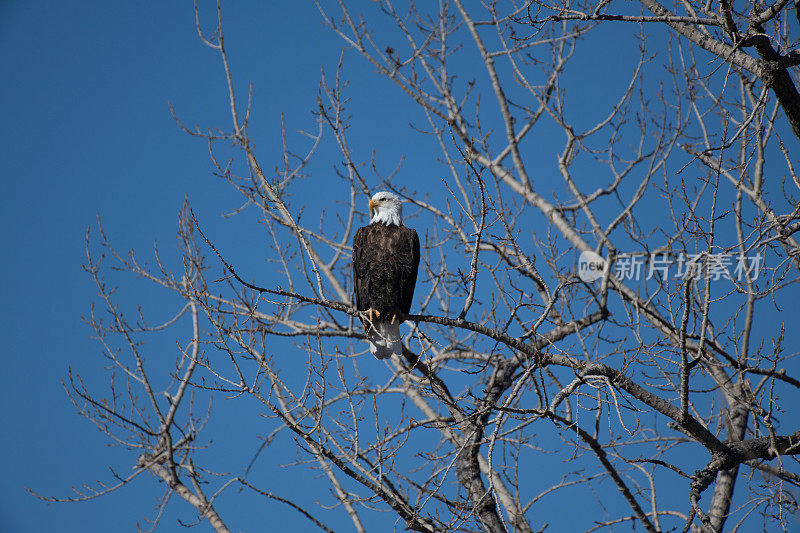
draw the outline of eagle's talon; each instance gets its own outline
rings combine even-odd
[[[380,317],[380,312],[374,308],[370,308],[364,312],[363,313],[367,318],[369,322],[373,323],[377,321]]]

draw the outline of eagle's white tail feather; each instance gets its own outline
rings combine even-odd
[[[402,355],[402,341],[400,333],[400,325],[399,321],[394,324],[387,322],[376,322],[374,326],[369,328],[369,343],[371,352],[377,359],[385,359],[394,354],[398,355]]]

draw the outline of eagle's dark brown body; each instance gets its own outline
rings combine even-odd
[[[357,229],[353,242],[353,267],[355,286],[356,305],[358,310],[363,311],[373,309],[379,311],[381,320],[390,320],[397,311],[405,315],[410,312],[420,258],[420,246],[418,236],[415,230],[401,225],[386,225],[379,222]]]

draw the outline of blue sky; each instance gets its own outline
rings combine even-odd
[[[49,496],[70,496],[70,486],[110,479],[106,464],[125,471],[131,456],[107,444],[106,438],[75,412],[61,386],[70,367],[96,383],[103,383],[98,347],[81,317],[87,314],[96,289],[82,269],[86,229],[101,216],[107,233],[120,250],[135,249],[146,259],[157,241],[169,260],[177,258],[174,245],[178,211],[187,196],[201,220],[216,221],[208,230],[213,240],[227,243],[229,258],[257,277],[263,254],[250,218],[219,220],[219,215],[240,205],[228,186],[212,175],[206,143],[181,132],[170,115],[169,102],[187,126],[226,127],[230,121],[226,90],[218,55],[198,41],[191,2],[132,3],[134,2],[0,2],[0,62],[6,75],[0,89],[0,151],[4,186],[2,220],[4,250],[1,319],[5,350],[0,383],[4,404],[0,451],[5,459],[0,487],[0,531],[105,531],[115,527],[133,531],[135,523],[151,515],[160,492],[152,478],[144,478],[122,491],[89,503],[44,505],[25,491],[25,486]],[[226,42],[242,98],[250,81],[256,86],[254,114],[250,131],[268,168],[280,155],[280,123],[284,113],[291,142],[302,140],[296,129],[314,130],[313,110],[322,67],[331,75],[341,54],[341,42],[323,27],[313,2],[234,2],[225,5]],[[378,165],[387,173],[405,156],[404,171],[412,184],[441,190],[439,175],[420,173],[435,156],[407,126],[412,119],[395,112],[392,99],[403,98],[391,84],[372,74],[372,68],[350,56],[345,65],[352,80],[347,94],[371,113],[357,118],[350,140],[366,161],[377,127],[393,133],[383,144]],[[280,520],[286,528],[307,526],[295,512],[273,504],[260,504],[253,515],[232,521],[233,528],[257,532],[267,520]],[[304,200],[313,213],[331,201],[324,193],[333,187],[335,154],[323,147],[313,186]],[[167,320],[178,304],[129,279],[119,285],[121,297],[144,302],[157,318]],[[235,414],[247,404],[219,402],[214,409],[221,431],[215,445],[223,449],[242,434]],[[302,495],[305,487],[285,469],[270,469],[273,485],[285,488],[285,496]],[[192,519],[187,505],[175,498],[159,531],[176,531],[175,518]],[[581,70],[567,71],[565,81],[584,75],[602,84],[602,64],[580,57]],[[551,157],[561,140],[540,138],[529,148]],[[636,59],[619,51],[618,66],[629,73]],[[331,526],[349,527],[339,514],[325,515]],[[220,501],[222,506],[243,497],[242,508],[256,500],[246,494]],[[616,99],[621,87],[605,87],[609,103]],[[244,453],[253,453],[259,442],[242,442]],[[162,339],[157,346],[174,346],[174,340]],[[588,107],[575,102],[576,116]]]
[[[191,2],[136,3],[130,2],[4,2],[0,3],[0,56],[5,80],[0,86],[0,146],[3,180],[2,231],[6,260],[2,262],[2,324],[5,362],[0,382],[4,404],[0,449],[5,458],[0,493],[0,531],[103,531],[119,525],[130,531],[137,520],[152,514],[155,492],[148,482],[92,503],[43,505],[23,490],[27,486],[46,495],[68,496],[70,486],[109,478],[106,464],[120,465],[118,449],[107,447],[102,435],[76,413],[60,384],[70,366],[90,379],[98,376],[99,351],[81,317],[87,314],[95,291],[83,270],[85,232],[100,213],[107,231],[123,251],[131,247],[149,254],[156,239],[172,252],[179,208],[187,194],[198,212],[215,216],[232,206],[219,203],[227,190],[211,176],[206,144],[181,132],[169,114],[169,101],[189,124],[226,126],[225,89],[218,57],[198,41]],[[315,99],[321,64],[303,61],[311,53],[318,55],[324,33],[312,4],[281,3],[280,13],[269,11],[269,2],[230,3],[225,12],[234,69],[258,83],[258,124],[264,144],[278,138],[280,114],[313,125],[309,111]],[[256,43],[243,43],[236,35],[260,35]],[[335,66],[338,43],[330,48]],[[175,528],[174,520],[161,530]]]

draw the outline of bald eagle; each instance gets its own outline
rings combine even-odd
[[[354,237],[352,262],[355,285],[356,308],[363,312],[362,318],[372,354],[379,359],[402,354],[402,344],[399,327],[410,310],[414,292],[420,258],[420,245],[416,231],[403,225],[401,198],[389,192],[378,192],[369,200],[370,224],[357,230]]]

